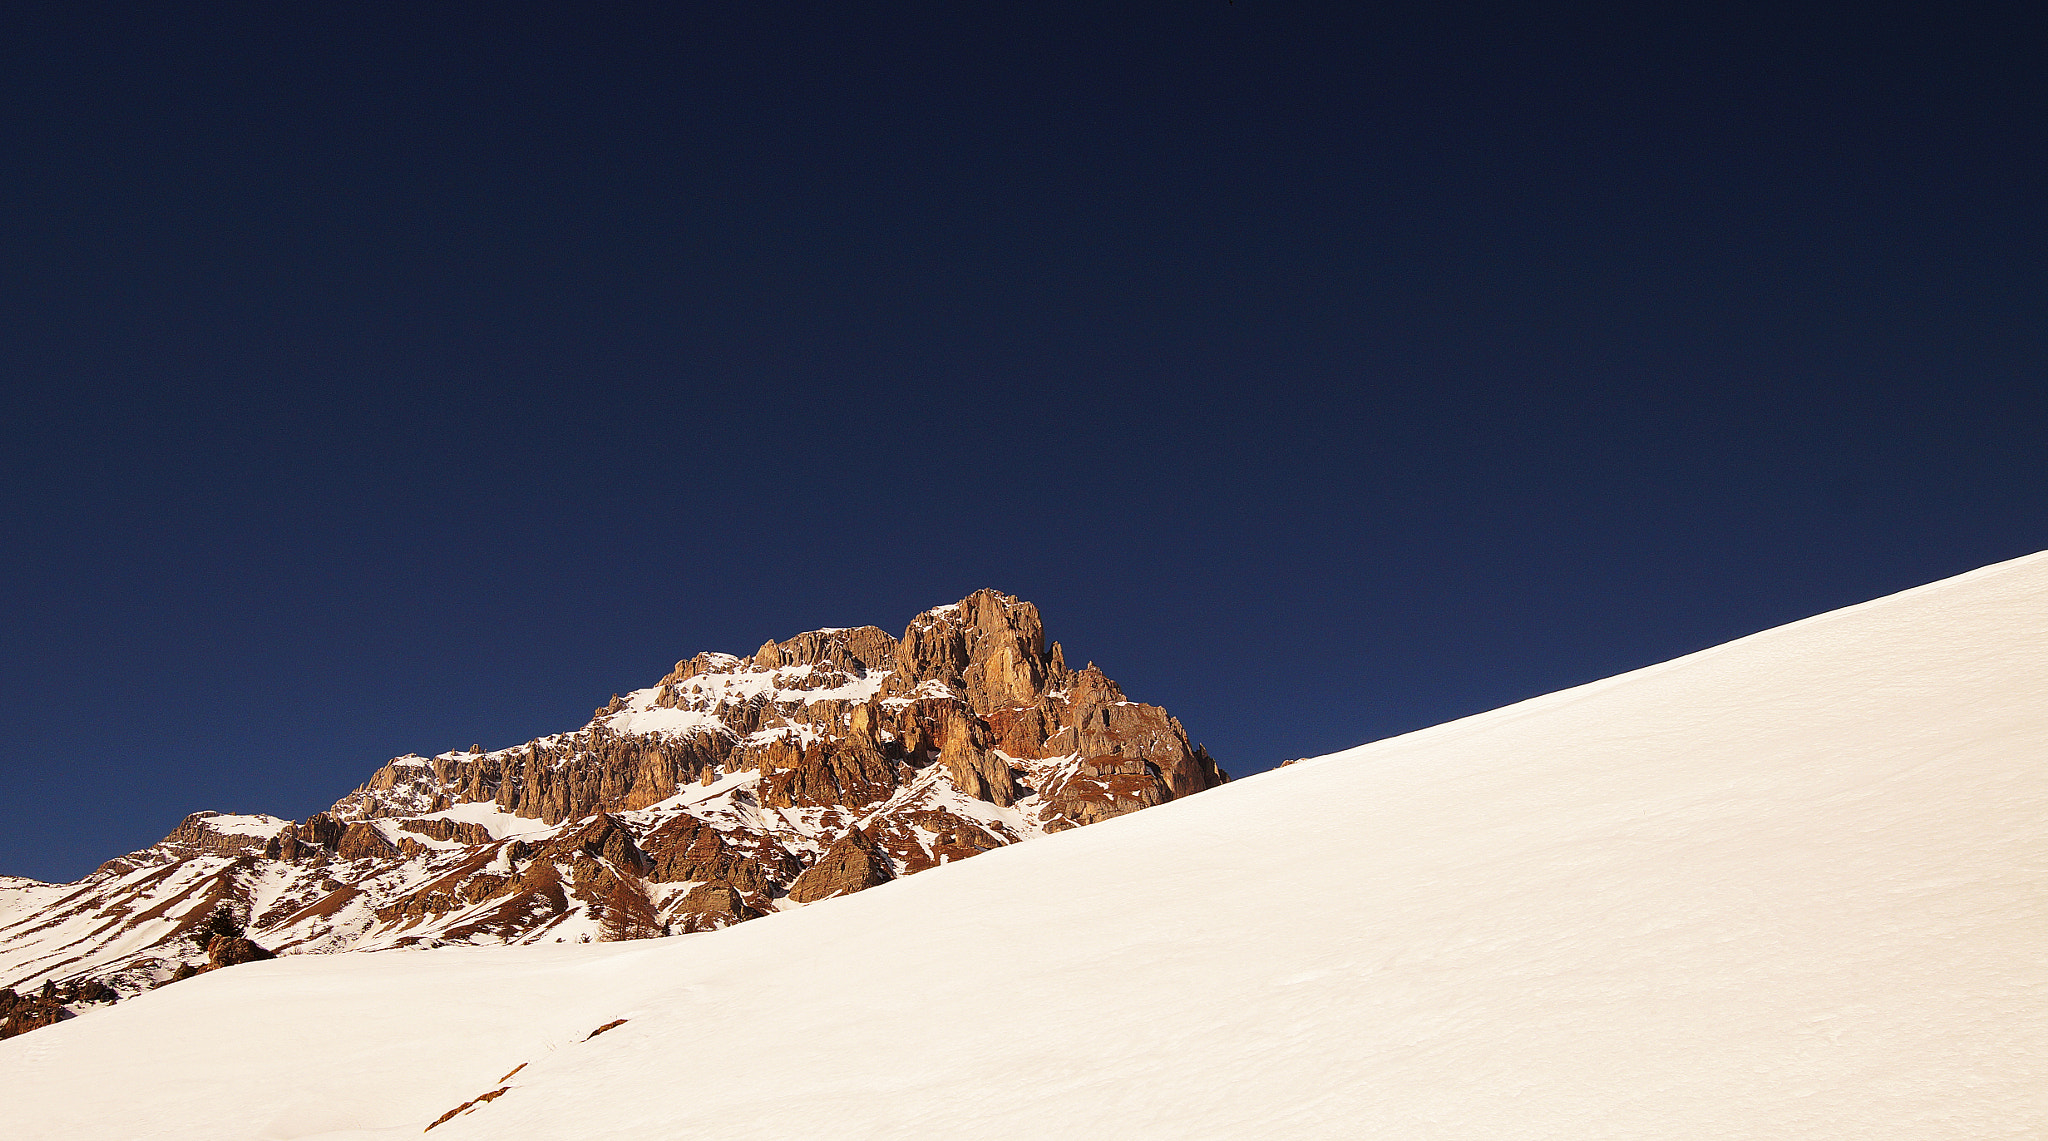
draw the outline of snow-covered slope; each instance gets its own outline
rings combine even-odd
[[[386,952],[252,963],[158,990],[99,1014],[0,1043],[0,1102],[11,1138],[401,1138],[475,1097],[503,1090],[434,1129],[436,1139],[1012,1137],[1220,1138],[2038,1138],[2048,1129],[2048,557],[2036,556],[1779,629],[1645,670],[1249,779],[1207,793],[719,932],[642,943]]]

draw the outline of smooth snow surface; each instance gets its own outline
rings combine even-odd
[[[444,818],[460,822],[481,824],[495,840],[546,835],[555,831],[556,827],[537,819],[520,817],[500,810],[494,801],[480,801],[460,804],[441,811],[423,814],[419,819],[430,819]]]
[[[235,967],[0,1044],[0,1117],[10,1138],[398,1138],[501,1083],[508,1092],[435,1129],[433,1139],[687,1138],[1559,1138],[1981,1139],[2048,1135],[2048,558],[2036,556],[1779,629],[1646,670],[1241,781],[1206,794],[708,935],[626,944],[307,956]]]
[[[206,827],[219,833],[245,836],[266,840],[277,835],[286,827],[292,824],[291,820],[265,815],[239,815],[216,813],[208,813],[204,815]]]

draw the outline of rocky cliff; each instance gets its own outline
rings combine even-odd
[[[1228,778],[1162,708],[1133,702],[1093,664],[1073,670],[1030,603],[986,589],[915,617],[900,638],[875,627],[820,630],[765,644],[748,657],[706,652],[680,662],[653,686],[610,699],[583,728],[506,748],[396,757],[328,810],[303,821],[197,812],[155,846],[111,860],[75,885],[0,879],[0,987],[94,986],[98,1000],[155,986],[206,961],[191,934],[223,905],[260,945],[284,954],[451,944],[639,938],[704,931],[867,888],[1007,844],[1124,814],[1207,789]]]

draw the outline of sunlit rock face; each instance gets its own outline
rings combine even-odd
[[[135,994],[208,962],[193,934],[224,905],[260,946],[285,954],[449,944],[631,939],[708,930],[868,887],[992,849],[1188,796],[1228,779],[1164,709],[1133,702],[1093,664],[1072,670],[1031,603],[987,589],[915,616],[900,638],[874,626],[806,632],[742,656],[700,652],[649,687],[612,698],[584,727],[506,748],[396,757],[326,811],[301,822],[260,815],[193,814],[159,844],[112,860],[74,885],[0,879],[0,986],[101,982],[115,994]]]

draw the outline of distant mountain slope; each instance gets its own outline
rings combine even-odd
[[[2037,556],[1792,625],[1638,672],[1241,781],[1211,793],[926,873],[878,890],[696,937],[610,946],[542,946],[295,958],[235,967],[0,1045],[0,1087],[11,1137],[410,1138],[453,1109],[436,1141],[584,1138],[1205,1138],[1944,1139],[2039,1136],[2048,1117],[2048,910],[2048,558]]]
[[[188,933],[225,905],[259,943],[284,953],[483,943],[612,940],[713,929],[1205,790],[1225,777],[1163,709],[1132,702],[1094,664],[1071,670],[1030,603],[987,590],[916,616],[900,639],[874,627],[815,631],[764,645],[749,658],[708,652],[682,662],[653,686],[612,700],[584,727],[507,749],[395,758],[327,812],[297,823],[270,816],[196,813],[155,846],[113,860],[74,885],[0,879],[0,987],[34,988],[54,979],[69,997],[83,980],[102,981],[124,996],[148,989],[205,960]]]

